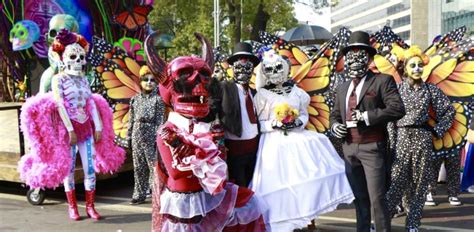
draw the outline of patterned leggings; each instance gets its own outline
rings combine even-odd
[[[460,193],[460,166],[461,158],[459,154],[454,155],[450,154],[450,155],[442,157],[438,157],[434,159],[433,166],[433,176],[430,182],[429,191],[434,194],[436,194],[436,189],[438,177],[438,173],[443,162],[445,163],[446,173],[447,174],[446,179],[448,193],[448,197],[457,197]]]
[[[422,216],[424,203],[431,175],[431,151],[432,147],[430,134],[422,129],[399,129],[398,142],[396,148],[396,156],[391,171],[391,185],[386,195],[389,212],[393,215],[397,212],[396,207],[402,204],[407,208],[406,228],[419,228]],[[410,138],[419,138],[416,141]]]
[[[68,176],[64,180],[64,185],[65,193],[75,189],[74,175],[77,150],[78,147],[80,155],[84,173],[84,182],[85,190],[90,191],[95,189],[96,181],[93,156],[94,152],[93,141],[93,137],[91,136],[85,141],[79,142],[71,147],[71,152],[72,160],[71,169]]]
[[[156,161],[156,149],[152,146],[148,146],[145,144],[140,147],[138,144],[135,144],[132,155],[134,168],[134,188],[132,198],[138,200],[145,200],[148,191],[151,191],[150,186],[153,187],[154,169],[154,164]]]

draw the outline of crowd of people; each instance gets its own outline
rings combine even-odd
[[[391,231],[391,218],[403,208],[407,210],[406,229],[411,232],[418,231],[424,206],[434,192],[439,166],[444,161],[450,174],[458,178],[448,190],[451,204],[459,206],[459,158],[433,157],[432,135],[441,138],[451,126],[456,111],[448,98],[437,86],[422,81],[423,68],[430,59],[414,45],[403,53],[403,81],[397,84],[392,76],[371,72],[369,65],[377,51],[369,44],[369,34],[357,30],[351,34],[348,45],[342,49],[345,71],[351,79],[338,86],[330,119],[330,133],[343,141],[343,157],[339,155],[326,135],[304,129],[309,119],[308,108],[310,96],[289,79],[291,64],[288,58],[271,49],[264,49],[260,55],[253,54],[251,44],[242,42],[235,45],[233,53],[227,61],[232,67],[233,79],[220,81],[212,79],[213,57],[208,40],[196,33],[203,46],[203,56],[185,56],[177,58],[168,63],[161,59],[153,45],[157,32],[150,34],[144,43],[148,63],[140,71],[140,84],[142,92],[131,99],[128,133],[128,144],[132,153],[134,168],[134,189],[130,204],[141,204],[151,194],[153,198],[152,231],[290,231],[305,227],[321,214],[335,210],[338,205],[354,203],[357,220],[357,232]],[[56,187],[63,182],[69,206],[69,217],[74,220],[80,220],[74,192],[74,174],[76,147],[79,151],[84,169],[87,215],[98,221],[101,217],[94,207],[95,172],[114,172],[124,160],[124,150],[114,145],[110,109],[101,97],[92,94],[85,77],[85,53],[88,45],[80,35],[62,30],[51,47],[60,59],[59,71],[52,79],[52,93],[31,97],[24,108],[25,119],[30,126],[25,130],[31,138],[36,140],[34,153],[45,152],[55,140],[54,135],[40,139],[48,127],[39,127],[46,119],[33,111],[44,106],[50,107],[49,114],[60,119],[53,122],[50,128],[60,136],[61,146],[52,150],[57,151],[55,167],[62,161],[68,165],[58,170],[40,168],[48,154],[41,158],[30,155],[21,160],[20,169],[26,183],[33,187]],[[434,110],[437,121],[435,125],[428,124],[430,108]],[[252,75],[256,72],[255,88],[250,88]],[[473,124],[467,138],[473,143]],[[472,176],[472,165],[463,174]],[[466,165],[474,162],[471,154]],[[464,189],[474,183],[463,183]]]

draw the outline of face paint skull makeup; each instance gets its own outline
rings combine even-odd
[[[423,72],[423,68],[424,66],[423,61],[420,57],[416,56],[414,56],[407,61],[405,65],[405,72],[409,78],[414,79],[412,80],[417,80],[421,79]]]
[[[83,47],[81,46],[77,43],[72,43],[74,44],[67,45],[62,56],[62,60],[64,65],[64,72],[71,75],[81,76],[85,74],[86,60],[86,53]]]
[[[157,83],[156,83],[155,79],[151,73],[140,78],[140,84],[142,88],[146,93],[150,93],[152,91],[157,87]]]
[[[363,49],[362,49],[355,48],[348,51],[345,56],[345,68],[351,78],[359,78],[363,77],[366,73],[368,68],[369,59],[369,55],[368,52]]]
[[[232,67],[234,75],[234,80],[239,84],[248,84],[252,75],[253,70],[254,66],[253,63],[246,59],[239,59],[239,60],[233,63],[233,67]]]

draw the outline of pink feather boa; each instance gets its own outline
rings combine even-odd
[[[51,93],[42,95],[39,95],[29,98],[22,107],[22,112],[20,117],[21,123],[21,128],[30,143],[31,149],[29,153],[22,157],[19,163],[18,170],[20,173],[20,177],[25,183],[33,188],[57,188],[68,174],[71,167],[72,159],[70,154],[71,150],[67,131],[58,113],[56,103]],[[101,173],[112,173],[118,171],[125,159],[125,151],[114,143],[113,118],[112,111],[105,99],[101,95],[93,94],[92,97],[96,105],[101,117],[103,125],[102,138],[98,143],[95,143],[95,171]],[[87,104],[87,111],[91,107]]]

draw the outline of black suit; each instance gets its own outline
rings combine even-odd
[[[359,122],[356,129],[361,138],[368,138],[376,131],[382,131],[382,137],[376,141],[364,142],[364,140],[358,142],[354,142],[347,138],[343,146],[344,156],[346,167],[346,173],[356,198],[354,202],[356,208],[357,220],[357,231],[362,232],[367,232],[370,230],[371,210],[372,205],[377,232],[378,231],[390,231],[390,216],[388,212],[385,200],[387,174],[390,167],[386,164],[390,160],[387,154],[385,132],[386,125],[390,121],[396,120],[404,116],[405,112],[403,104],[398,92],[396,84],[391,76],[380,74],[375,74],[369,71],[367,74],[361,90],[359,100],[356,108],[363,112],[367,112],[369,126],[364,122]],[[338,123],[346,124],[346,98],[351,81],[341,84],[338,88],[334,107],[330,117],[331,129],[333,124]]]
[[[227,159],[226,161],[228,165],[229,179],[238,185],[241,186],[247,187],[251,180],[254,171],[256,160],[256,155],[258,148],[258,135],[252,139],[242,140],[234,140],[226,139],[225,143],[228,150]],[[226,132],[230,133],[238,137],[242,137],[243,132],[242,121],[241,106],[238,87],[236,83],[232,81],[222,81],[220,84],[220,95],[221,101],[219,113],[219,117]],[[258,129],[259,124],[255,123]]]

